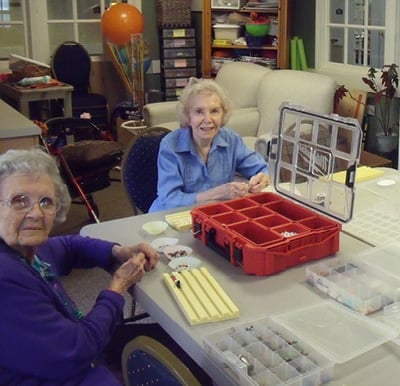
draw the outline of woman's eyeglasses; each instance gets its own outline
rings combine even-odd
[[[27,213],[31,211],[33,207],[36,203],[38,204],[43,213],[51,215],[56,213],[58,207],[54,200],[54,199],[45,196],[40,198],[39,200],[34,200],[30,197],[24,194],[20,194],[7,199],[0,200],[2,202],[10,208],[17,212],[22,213]]]

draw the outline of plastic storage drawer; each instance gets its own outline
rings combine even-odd
[[[186,86],[189,80],[189,78],[168,78],[170,79],[165,79],[165,84],[166,88],[182,88]]]
[[[188,39],[184,38],[179,38],[175,39],[163,39],[162,44],[163,48],[170,48],[195,47],[195,39],[193,38]]]
[[[190,67],[196,67],[196,59],[194,58],[180,58],[178,59],[165,59],[162,64],[164,69],[187,68]]]
[[[176,100],[180,95],[183,90],[183,88],[171,88],[165,90],[165,96],[167,100]]]
[[[162,51],[164,59],[165,58],[194,58],[196,54],[196,52],[195,48],[177,48],[175,49],[163,49]]]
[[[165,28],[163,29],[162,30],[162,37],[165,38],[193,38],[195,35],[195,30],[192,28],[175,28],[167,29],[169,28]]]
[[[196,68],[180,68],[178,69],[165,69],[164,72],[164,76],[166,79],[169,78],[188,78],[194,76],[198,75],[197,74]]]

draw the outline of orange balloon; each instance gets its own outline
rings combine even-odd
[[[104,13],[101,20],[101,25],[102,31],[107,40],[118,45],[122,45],[130,42],[131,36],[133,34],[138,34],[143,32],[144,26],[144,19],[142,14],[135,6],[124,3],[116,3],[108,8]]]

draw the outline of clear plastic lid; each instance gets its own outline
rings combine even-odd
[[[301,107],[289,104],[283,104],[280,109],[279,128],[277,135],[272,139],[269,155],[270,168],[276,191],[292,199],[342,222],[350,221],[353,213],[355,176],[361,150],[362,132],[358,120],[351,118],[345,118],[335,115],[318,115]]]
[[[400,280],[399,249],[400,251],[400,241],[396,240],[385,245],[375,248],[368,249],[367,251],[358,254],[353,260],[358,261],[368,265],[373,271],[383,273],[388,276]],[[398,288],[399,292],[400,295],[400,288]]]
[[[384,343],[397,337],[398,333],[396,329],[391,327],[386,324],[363,315],[337,303],[333,301],[328,300],[272,317],[273,319],[305,341],[321,353],[336,363],[343,363],[356,357]]]

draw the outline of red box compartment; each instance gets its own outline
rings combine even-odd
[[[274,274],[305,262],[322,258],[335,254],[339,249],[339,237],[341,229],[341,224],[322,216],[310,209],[301,206],[281,197],[275,193],[266,192],[250,195],[244,198],[200,206],[192,210],[193,231],[195,237],[227,259],[235,266],[241,266],[246,274],[265,276]]]

